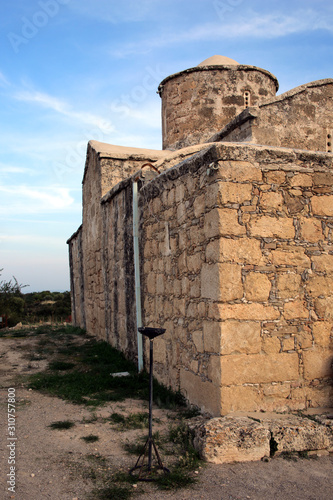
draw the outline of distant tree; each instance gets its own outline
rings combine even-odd
[[[15,277],[10,281],[0,280],[0,314],[4,315],[11,319],[18,318],[23,312],[25,303],[22,294],[21,289],[27,285],[19,284]],[[3,270],[4,269],[0,269],[0,277]]]

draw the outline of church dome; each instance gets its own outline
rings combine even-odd
[[[211,57],[198,64],[198,67],[205,66],[212,66],[217,65],[221,66],[232,65],[238,65],[240,64],[236,61],[228,57],[219,55],[215,55]]]

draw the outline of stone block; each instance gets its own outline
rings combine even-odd
[[[305,351],[303,353],[304,377],[307,380],[321,379],[333,376],[333,369],[332,365],[333,361],[333,355],[332,351],[324,350],[315,349],[311,350]]]
[[[292,452],[324,449],[330,447],[332,440],[332,433],[328,428],[312,420],[295,416],[296,415],[287,415],[280,418],[263,420],[262,424],[269,430],[277,448],[276,453],[277,455],[284,452]]]
[[[260,197],[259,204],[262,209],[266,211],[277,210],[281,210],[283,206],[283,198],[281,193],[277,192],[264,192],[266,193],[262,193]]]
[[[242,184],[238,182],[223,182],[219,183],[219,187],[221,195],[221,203],[224,204],[230,203],[241,204],[247,201],[251,201],[252,195],[252,184]]]
[[[208,378],[212,381],[214,385],[219,386],[221,383],[221,368],[220,355],[218,354],[216,355],[210,355],[208,365],[208,371],[207,369]]]
[[[251,272],[246,277],[244,286],[245,290],[245,296],[246,300],[254,302],[263,302],[268,301],[269,296],[271,289],[271,283],[266,274]]]
[[[309,257],[305,254],[305,250],[306,249],[294,246],[290,246],[287,250],[280,250],[280,249],[272,251],[272,263],[277,266],[286,266],[299,267],[303,269],[311,267],[311,262]]]
[[[284,183],[285,181],[286,174],[282,171],[278,170],[279,171],[270,171],[266,173],[266,180],[268,182],[266,183],[279,185]]]
[[[221,414],[226,415],[231,412],[244,411],[260,411],[263,407],[263,398],[258,385],[252,385],[236,386],[222,386],[222,410]]]
[[[311,187],[313,184],[312,176],[308,174],[296,174],[291,178],[290,179],[290,186],[293,187]]]
[[[165,278],[163,274],[158,274],[156,277],[156,293],[159,295],[163,294],[165,289]]]
[[[284,317],[286,320],[301,319],[309,319],[309,311],[302,300],[294,300],[296,301],[289,302],[285,304],[284,309]]]
[[[333,274],[333,255],[332,255],[322,254],[324,255],[317,256],[313,256],[312,258],[313,266],[313,270],[317,272],[322,272],[330,274]]]
[[[203,321],[203,333],[204,351],[211,353],[220,353],[221,349],[221,343],[222,325],[220,322],[212,321]]]
[[[181,274],[187,271],[187,254],[185,250],[179,257],[178,260],[178,269]]]
[[[175,316],[179,316],[183,318],[185,317],[186,311],[186,303],[185,299],[177,299],[175,298],[173,302],[173,308]]]
[[[198,218],[204,214],[205,210],[205,195],[201,195],[201,196],[195,198],[194,202],[193,203],[194,215],[197,219]]]
[[[263,339],[262,344],[262,352],[268,354],[276,354],[280,352],[281,348],[281,343],[278,337],[269,337],[265,336]]]
[[[313,196],[311,199],[311,203],[312,211],[314,215],[325,216],[333,216],[333,197],[332,195],[329,195],[325,196]]]
[[[249,264],[258,265],[262,258],[262,254],[260,246],[260,241],[254,239],[242,238],[237,239],[225,238],[221,238],[208,243],[206,250],[206,257],[207,261],[224,262],[235,262],[239,264]]]
[[[333,177],[332,172],[318,172],[314,174],[313,182],[315,186],[332,186],[333,184]]]
[[[270,238],[293,239],[295,236],[295,229],[293,224],[293,220],[289,218],[279,218],[264,216],[258,217],[257,215],[251,217],[251,221],[249,225],[249,229],[251,236],[259,237],[264,238]]]
[[[333,408],[333,400],[332,387],[330,383],[325,385],[320,385],[317,387],[306,387],[306,395],[308,404],[310,403],[312,408]],[[333,451],[333,441],[330,448],[331,453]]]
[[[295,273],[284,273],[278,275],[276,284],[277,290],[277,296],[282,299],[289,299],[297,297],[300,293],[301,281],[301,276]]]
[[[202,380],[200,376],[193,373],[181,367],[180,370],[180,386],[192,404],[200,406],[201,409],[210,413],[216,416],[221,414],[221,391],[220,387],[216,386],[211,382]]]
[[[295,337],[286,337],[288,338],[283,338],[282,343],[282,350],[286,352],[287,351],[294,351],[295,349]]]
[[[271,306],[266,306],[257,303],[247,304],[219,304],[215,303],[209,305],[209,317],[214,319],[223,320],[231,319],[240,320],[260,321],[275,320],[279,318],[280,314],[279,310]]]
[[[190,282],[189,294],[191,298],[199,298],[201,295],[201,291],[200,278],[196,278],[195,280],[191,281]]]
[[[177,208],[176,215],[178,224],[183,224],[186,220],[188,216],[187,209],[187,208],[184,202],[180,202]]]
[[[324,237],[323,235],[321,221],[314,219],[310,219],[302,217],[301,219],[300,217],[301,237],[302,239],[311,243],[317,242],[323,239]]]
[[[313,323],[313,333],[314,341],[317,346],[324,347],[333,347],[333,323],[326,321],[321,321]]]
[[[154,361],[158,363],[162,363],[165,364],[166,362],[166,349],[165,340],[162,338],[158,338],[154,343]]]
[[[197,351],[201,353],[204,352],[203,332],[202,330],[201,330],[197,330],[199,331],[194,331],[192,334],[192,339],[194,344]]]
[[[287,399],[290,394],[291,389],[290,387],[290,383],[275,383],[273,384],[269,384],[263,385],[263,392],[264,396],[285,399],[286,397]]]
[[[153,294],[157,293],[156,292],[156,277],[155,273],[149,273],[147,277],[147,289],[148,293]]]
[[[202,264],[202,256],[201,252],[198,252],[193,255],[187,255],[187,267],[189,272],[192,273],[197,273],[201,270]]]
[[[204,232],[207,239],[222,235],[244,235],[246,232],[246,228],[240,225],[238,221],[238,212],[234,209],[220,209],[216,208],[205,214],[204,223]]]
[[[258,182],[262,182],[262,174],[261,169],[255,166],[248,162],[240,161],[219,161],[219,166],[218,177],[225,180],[233,181],[237,181],[242,180],[242,182],[253,181]]]
[[[243,288],[241,276],[241,267],[235,264],[203,264],[201,272],[201,294],[202,298],[209,298],[213,300],[229,301],[234,300],[243,296]]]
[[[255,354],[261,352],[261,328],[259,322],[243,322],[230,320],[222,323],[216,323],[221,325],[221,355],[236,354]]]
[[[333,292],[333,276],[312,276],[309,280],[307,284],[306,289],[309,294],[314,297],[329,295]]]
[[[318,317],[325,320],[333,320],[333,296],[328,296],[330,297],[320,298],[315,300],[315,311]]]
[[[196,318],[198,314],[198,307],[196,302],[189,302],[186,309],[186,317],[189,318]]]
[[[185,196],[185,185],[182,183],[178,183],[175,190],[175,199],[176,203],[178,203],[184,200]]]
[[[221,357],[222,385],[239,385],[249,383],[255,383],[281,382],[299,379],[299,363],[297,353],[280,353],[275,355],[257,354],[247,355],[230,355]]]
[[[201,424],[194,429],[194,445],[203,459],[211,463],[219,464],[237,462],[244,462],[260,460],[265,456],[269,457],[270,453],[270,431],[261,424],[247,417],[235,417],[228,416],[221,418],[215,418]]]

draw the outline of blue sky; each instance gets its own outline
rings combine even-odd
[[[205,59],[216,54],[228,56],[243,64],[255,65],[270,71],[279,79],[281,93],[306,82],[333,77],[333,2],[317,0],[222,0],[218,1],[194,0],[35,0],[1,0],[0,119],[0,268],[4,268],[0,280],[15,276],[20,283],[31,285],[23,291],[69,290],[68,253],[66,241],[81,223],[81,185],[87,142],[92,139],[119,145],[161,149],[160,98],[155,92],[161,80],[170,74],[195,66]]]

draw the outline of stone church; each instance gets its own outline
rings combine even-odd
[[[277,96],[278,80],[270,72],[254,66],[242,65],[226,57],[214,56],[194,67],[166,77],[157,88],[162,101],[163,151],[109,145],[94,141],[89,141],[83,180],[83,223],[68,241],[69,248],[73,322],[98,338],[106,340],[137,362],[140,370],[147,364],[148,347],[136,328],[143,326],[166,328],[165,334],[154,341],[154,374],[165,385],[182,391],[189,402],[216,416],[235,411],[285,411],[332,405],[333,313],[333,175],[332,164],[333,104],[333,79],[316,80]]]

